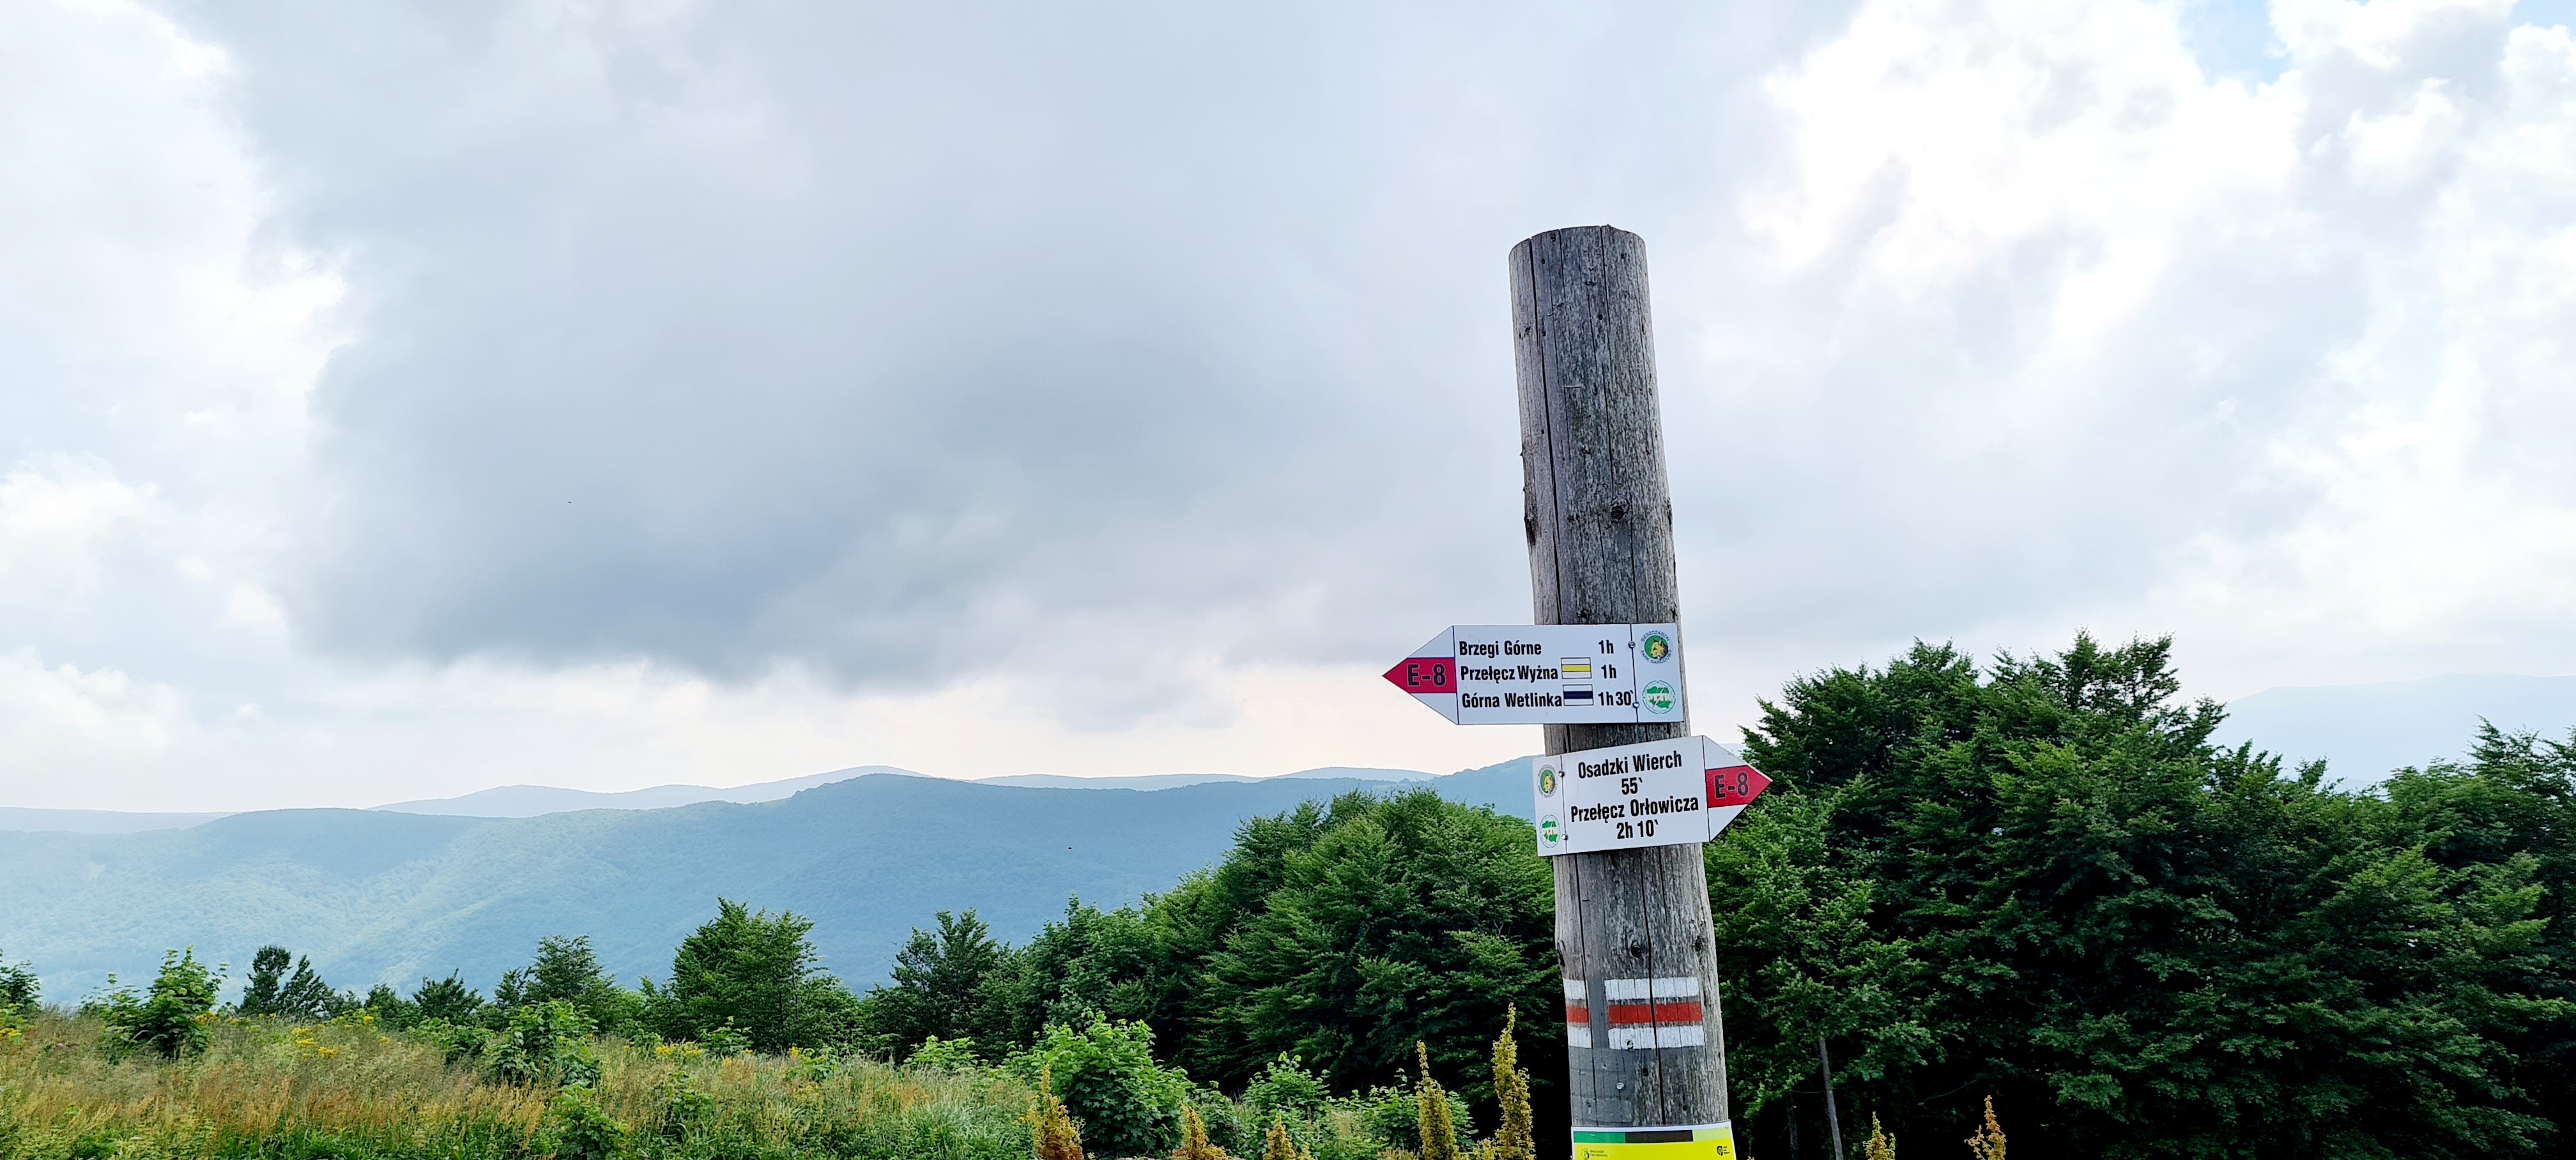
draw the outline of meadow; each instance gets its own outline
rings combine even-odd
[[[336,1157],[348,1160],[490,1157],[839,1157],[962,1160],[1028,1156],[1032,1087],[996,1068],[889,1065],[787,1054],[714,1056],[693,1045],[641,1045],[605,1038],[594,1041],[600,1076],[590,1089],[493,1081],[471,1060],[451,1061],[440,1044],[379,1029],[366,1015],[321,1023],[216,1016],[204,1052],[172,1061],[139,1052],[118,1060],[102,1048],[99,1020],[48,1011],[0,1042],[0,1156],[12,1160],[71,1160],[75,1158]]]

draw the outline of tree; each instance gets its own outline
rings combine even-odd
[[[318,1020],[330,1017],[342,1005],[341,998],[316,972],[307,957],[296,956],[282,946],[262,946],[253,956],[251,971],[236,1010],[243,1015],[269,1015],[291,1019]]]
[[[1467,1074],[1488,1054],[1492,1032],[1515,1004],[1542,1010],[1561,1000],[1551,870],[1533,851],[1529,823],[1445,801],[1428,790],[1385,796],[1347,794],[1321,813],[1302,807],[1281,827],[1255,827],[1218,868],[1153,901],[1177,946],[1211,946],[1186,979],[1190,1002],[1176,1019],[1187,1031],[1186,1066],[1231,1086],[1249,1081],[1280,1053],[1294,1055],[1345,1091],[1390,1081],[1423,1046],[1433,1065]],[[1547,1049],[1537,1073],[1554,1078],[1564,1072],[1561,1040]],[[1248,887],[1266,891],[1238,901],[1219,898]],[[1494,1095],[1477,1083],[1467,1093],[1479,1102]]]
[[[506,1020],[510,1013],[525,1006],[556,1002],[573,1005],[601,1034],[618,1034],[635,1019],[641,1006],[638,996],[622,987],[600,967],[588,936],[548,936],[542,939],[531,965],[505,972],[495,990],[490,1017]]]
[[[724,1027],[744,1037],[754,1050],[776,1053],[793,1046],[817,1047],[835,1045],[848,1037],[854,1002],[837,981],[822,971],[809,935],[814,923],[792,912],[751,911],[746,904],[719,898],[719,914],[685,938],[675,952],[668,989],[647,989],[649,1009],[657,1030],[666,1037],[704,1041]]]
[[[434,980],[424,977],[410,999],[421,1020],[439,1020],[463,1025],[473,1020],[485,1001],[479,992],[464,983],[460,974],[452,972],[446,979]]]
[[[1743,1103],[1739,1126],[1774,1131],[1820,1031],[1850,1045],[1836,1088],[1902,1132],[1909,1121],[1955,1132],[1976,1114],[1961,1092],[1985,1089],[2032,1110],[2016,1131],[2044,1153],[2120,1156],[2528,1155],[2552,1129],[2549,1091],[2571,1038],[2571,972],[2544,919],[2564,784],[2545,745],[2490,744],[2476,765],[2403,773],[2379,793],[2328,790],[2319,764],[2286,774],[2275,757],[2210,742],[2224,711],[2181,699],[2167,639],[2110,648],[2084,636],[2054,657],[2000,657],[1984,670],[1948,646],[1919,645],[1882,670],[1836,670],[1794,681],[1747,737],[1747,757],[1774,777],[1775,791],[1709,852],[1728,980],[1730,1078]],[[1769,965],[1745,961],[1765,947],[1787,950]]]
[[[901,1059],[927,1038],[976,1039],[988,1048],[1002,1047],[1010,1032],[994,1033],[991,1027],[1001,1016],[990,1014],[997,1007],[989,983],[1011,961],[1009,948],[991,938],[988,926],[970,908],[961,915],[942,910],[935,915],[936,930],[914,929],[906,945],[897,952],[891,985],[872,989],[864,1001],[862,1020],[871,1039],[881,1051]]]

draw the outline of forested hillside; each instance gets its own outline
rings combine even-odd
[[[1001,932],[1017,939],[1060,913],[1069,894],[1110,904],[1162,889],[1223,854],[1238,822],[1367,783],[1317,779],[1195,785],[1152,791],[1001,787],[909,776],[869,775],[807,790],[783,801],[559,814],[527,819],[475,819],[350,810],[271,811],[234,816],[184,830],[118,835],[8,834],[0,852],[0,946],[36,962],[56,994],[79,994],[113,971],[133,972],[171,946],[194,946],[211,961],[244,966],[252,949],[272,941],[297,946],[335,983],[411,982],[455,970],[486,987],[547,934],[589,933],[608,969],[627,981],[666,968],[670,949],[720,893],[814,916],[829,968],[858,983],[880,978],[910,927],[935,910],[975,907]],[[1519,773],[1506,768],[1435,779],[1444,794],[1527,811]]]

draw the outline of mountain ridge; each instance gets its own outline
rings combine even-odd
[[[666,972],[671,948],[725,897],[810,916],[828,966],[857,986],[879,979],[902,940],[939,910],[978,909],[1002,937],[1024,939],[1075,896],[1109,907],[1164,889],[1222,854],[1242,821],[1354,789],[1389,790],[1395,783],[1342,779],[1271,779],[1147,790],[997,786],[904,774],[871,773],[759,803],[706,802],[651,810],[582,810],[514,820],[372,810],[286,810],[236,814],[187,829],[125,834],[34,833],[0,844],[0,879],[21,887],[0,893],[0,950],[34,964],[54,1001],[70,1001],[115,971],[129,978],[152,967],[163,949],[193,945],[202,958],[243,968],[254,948],[272,942],[306,953],[334,986],[412,985],[456,969],[486,989],[504,968],[525,964],[541,935],[591,934],[604,965],[624,979]],[[1525,767],[1517,761],[1421,782],[1452,798],[1527,816]]]

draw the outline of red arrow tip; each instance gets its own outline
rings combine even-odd
[[[1714,808],[1746,805],[1759,796],[1770,784],[1769,778],[1748,764],[1706,771],[1707,781],[1707,807]]]
[[[1385,679],[1409,694],[1456,693],[1455,663],[1447,657],[1412,657],[1398,662],[1384,674]]]

